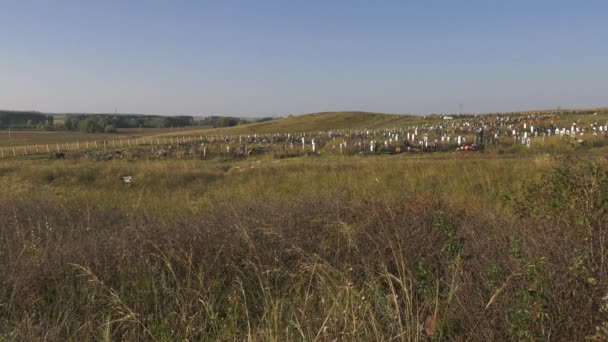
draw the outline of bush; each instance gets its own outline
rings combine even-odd
[[[604,276],[608,276],[608,162],[604,160],[588,160],[568,158],[547,173],[538,181],[527,187],[523,202],[526,212],[536,219],[547,220],[558,226],[567,229],[569,234],[575,233],[585,237],[588,244],[585,249],[588,253],[589,260],[594,263],[592,269],[600,273]]]
[[[116,133],[117,131],[115,126],[111,125],[106,125],[104,129],[104,132],[107,133]]]

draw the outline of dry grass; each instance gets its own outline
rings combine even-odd
[[[540,175],[565,174],[567,179],[591,180],[600,194],[606,190],[606,177],[600,172],[589,178],[587,169],[564,169],[566,163],[545,157],[497,158],[461,154],[456,158],[435,157],[335,158],[225,162],[177,161],[62,161],[0,162],[0,275],[0,340],[316,340],[373,341],[396,340],[582,340],[607,320],[599,308],[608,286],[605,272],[589,256],[607,241],[589,245],[588,224],[605,234],[601,217],[590,217],[579,227],[575,208],[545,206],[555,177],[542,182]],[[602,197],[582,196],[583,201],[602,211]],[[134,187],[122,185],[119,176],[133,175]],[[606,170],[603,163],[596,170]]]
[[[391,114],[360,112],[324,112],[319,113],[300,115],[269,121],[226,128],[197,130],[185,133],[188,134],[214,134],[227,135],[250,134],[286,133],[305,132],[315,132],[333,130],[374,128],[393,127],[390,123],[402,119],[416,120],[416,117]]]
[[[106,134],[108,133],[88,133],[73,131],[42,131],[20,130],[11,130],[9,138],[9,131],[5,129],[0,130],[0,147],[24,146],[33,147],[37,145],[43,146],[47,144],[59,144],[63,145],[67,143],[74,144],[78,141],[82,143],[88,142],[118,139],[130,139],[153,136],[161,134],[171,134],[175,135],[185,131],[184,129],[156,128],[144,128],[140,129],[118,129],[118,133]]]

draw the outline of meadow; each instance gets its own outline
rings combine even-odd
[[[64,145],[68,143],[75,145],[77,141],[81,143],[117,139],[133,139],[164,134],[175,134],[186,129],[166,128],[138,128],[134,129],[117,129],[117,133],[91,133],[72,131],[53,131],[31,130],[11,130],[9,134],[9,129],[0,129],[0,147],[17,147],[22,148],[26,146],[33,149],[37,144],[41,147],[47,144],[55,145],[56,144]]]
[[[606,233],[608,174],[605,159],[571,160],[544,156],[438,155],[272,159],[232,161],[163,160],[63,161],[6,161],[0,164],[0,273],[4,275],[0,289],[0,339],[9,340],[315,340],[510,340],[517,339],[582,340],[594,337],[599,341],[606,337]],[[132,175],[133,187],[122,185],[121,175]]]
[[[608,337],[608,164],[605,144],[581,145],[573,139],[553,135],[530,147],[510,143],[472,152],[363,153],[354,151],[350,139],[344,153],[335,152],[330,138],[313,154],[309,148],[296,155],[280,149],[265,153],[239,156],[211,152],[206,158],[178,155],[165,159],[146,154],[99,160],[69,157],[64,160],[0,159],[0,341],[35,340],[127,340],[160,341],[188,340],[313,341],[495,341],[514,340],[605,341]],[[132,176],[133,184],[124,184],[122,176]]]

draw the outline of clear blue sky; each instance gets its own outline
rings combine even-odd
[[[57,112],[113,112],[116,106],[119,112],[205,115],[224,114],[247,116],[298,114],[317,111],[358,110],[400,113],[456,112],[461,102],[466,112],[502,111],[539,108],[608,106],[608,1],[561,0],[339,1],[326,0],[238,1],[223,0],[207,1],[49,1],[7,0],[0,3],[0,108]]]

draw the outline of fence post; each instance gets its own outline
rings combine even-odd
[[[69,151],[71,151],[71,149],[69,143],[70,142],[66,142],[68,152]]]
[[[95,141],[95,148],[98,149],[98,143],[99,142]]]
[[[49,144],[46,144],[47,153],[50,153],[50,149]]]
[[[60,148],[58,142],[56,145],[57,152],[60,153]]]
[[[107,151],[107,149],[106,140],[102,141],[104,142],[104,153],[108,152]]]
[[[16,157],[16,151],[14,147],[12,149],[13,153],[13,156]]]
[[[27,146],[24,147],[25,153],[26,157],[28,154]]]

